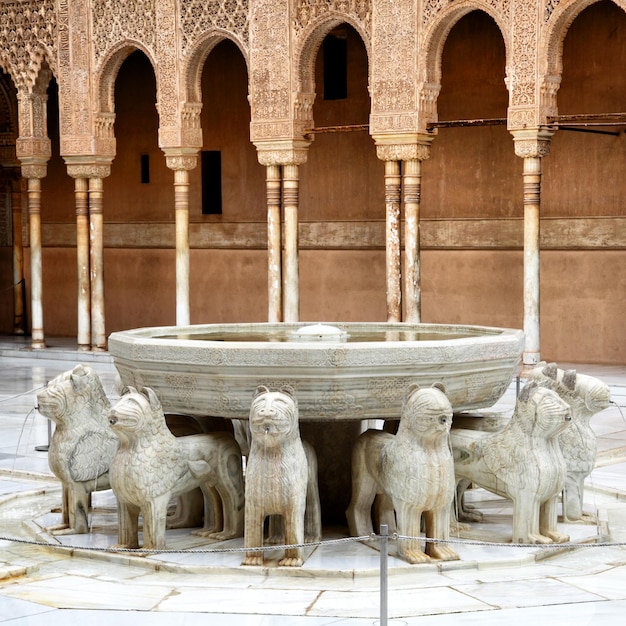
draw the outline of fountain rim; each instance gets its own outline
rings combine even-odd
[[[477,325],[425,323],[387,322],[262,322],[216,323],[144,327],[112,332],[108,342],[130,343],[136,345],[147,344],[163,346],[174,346],[192,348],[212,348],[249,350],[266,349],[270,346],[272,350],[297,350],[304,349],[308,351],[336,349],[343,350],[378,349],[382,346],[391,347],[397,350],[405,348],[415,349],[417,346],[425,348],[444,345],[452,347],[478,343],[511,342],[517,344],[523,340],[525,334],[519,329]],[[348,342],[338,341],[335,337],[318,339],[314,341],[272,341],[268,339],[260,341],[248,340],[195,339],[190,337],[165,337],[157,335],[171,335],[189,333],[199,334],[204,330],[217,333],[239,331],[245,332],[299,330],[304,327],[318,324],[331,325],[344,331],[429,332],[451,333],[458,334],[465,333],[465,336],[438,339],[412,340],[405,339],[396,341],[386,339]]]

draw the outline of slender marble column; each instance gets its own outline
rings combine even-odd
[[[89,219],[88,179],[78,176],[75,180],[75,200],[76,222],[77,251],[78,287],[78,332],[77,341],[79,350],[89,350],[91,345],[91,327],[90,298],[91,288],[90,284]]]
[[[387,292],[387,318],[389,322],[397,322],[402,320],[401,301],[401,273],[400,240],[400,194],[401,182],[399,162],[395,160],[385,161],[385,191],[386,213],[386,270]]]
[[[420,233],[419,216],[421,185],[421,161],[417,159],[411,159],[403,161],[403,178],[405,225],[404,295],[405,307],[405,321],[409,323],[419,323],[421,316],[421,289],[420,266]]]
[[[283,165],[283,188],[284,218],[283,241],[283,282],[284,322],[299,322],[299,265],[298,232],[299,179],[298,164]]]
[[[526,157],[524,161],[523,175],[524,181],[524,320],[525,346],[523,354],[523,362],[524,368],[531,368],[540,362],[540,201],[541,157]]]
[[[524,212],[524,320],[525,345],[523,356],[523,372],[530,370],[541,360],[540,353],[540,208],[541,186],[541,158],[549,154],[550,140],[553,131],[542,129],[525,129],[517,131],[512,131],[516,155],[523,158]]]
[[[176,325],[189,325],[190,321],[189,256],[189,183],[188,171],[184,169],[177,169],[174,173],[176,230]]]
[[[103,232],[103,179],[91,177],[89,181],[89,219],[90,247],[91,325],[91,347],[95,350],[106,350],[105,316],[104,309],[104,255]]]
[[[23,247],[22,222],[22,180],[19,173],[11,180],[11,195],[13,238],[13,253],[14,319],[13,330],[14,334],[22,335],[26,333],[24,310],[24,270]]]
[[[277,165],[267,165],[266,170],[267,218],[268,238],[268,322],[275,323],[282,321],[282,285],[281,248],[282,244],[281,229],[281,168]]]
[[[31,348],[36,349],[42,349],[46,347],[44,337],[42,293],[42,253],[41,230],[41,181],[39,177],[29,177],[27,184],[28,203],[31,274]]]

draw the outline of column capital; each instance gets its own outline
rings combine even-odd
[[[377,156],[380,160],[387,161],[395,161],[416,160],[423,161],[428,159],[430,155],[430,148],[434,137],[426,134],[383,134],[379,135],[373,135],[376,145]]]
[[[548,155],[550,150],[550,144],[551,138],[554,133],[553,130],[545,128],[536,128],[532,129],[515,130],[511,131],[512,136],[513,134],[515,154],[522,158],[540,158]]]
[[[87,179],[96,178],[105,178],[110,176],[112,157],[99,157],[91,155],[84,156],[66,156],[64,159],[67,169],[68,175],[73,178],[83,178]]]
[[[198,154],[199,150],[195,148],[162,148],[166,158],[166,166],[170,169],[176,171],[184,170],[185,171],[193,170],[197,166]]]
[[[47,159],[44,157],[20,157],[22,177],[32,179],[32,178],[39,179],[45,178],[47,175]]]
[[[257,155],[260,164],[265,166],[278,165],[303,165],[307,160],[310,141],[289,139],[291,140],[259,141],[254,142],[257,149]]]

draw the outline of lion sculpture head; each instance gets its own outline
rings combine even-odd
[[[277,391],[270,391],[266,386],[258,386],[252,401],[249,417],[249,422],[252,439],[268,445],[299,437],[298,412],[298,404],[292,388],[286,386]]]
[[[65,372],[51,380],[43,390],[37,394],[38,409],[41,414],[55,422],[57,427],[62,426],[71,427],[85,425],[85,421],[96,421],[106,425],[104,414],[109,405],[109,401],[104,391],[99,377],[93,368],[83,363],[74,367],[71,371]]]
[[[409,385],[403,401],[398,436],[402,436],[406,432],[413,433],[413,437],[417,434],[419,439],[446,439],[450,431],[453,413],[451,405],[445,393],[445,387],[440,383],[435,383],[432,387],[422,388],[416,384]]]

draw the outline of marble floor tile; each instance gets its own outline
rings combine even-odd
[[[605,598],[597,594],[582,590],[565,582],[551,579],[536,580],[488,582],[470,585],[454,585],[455,589],[494,608],[507,608],[550,605],[600,601]]]
[[[156,611],[183,611],[236,614],[293,615],[305,615],[308,609],[320,593],[316,590],[250,589],[237,589],[201,587],[196,588],[190,587],[182,588],[178,587],[158,604]]]
[[[100,609],[112,607],[121,610],[147,611],[152,610],[166,597],[171,593],[171,588],[151,586],[139,590],[133,586],[126,585],[123,581],[107,582],[75,575],[64,575],[2,588],[2,595],[32,601],[52,607],[62,608],[93,609]]]
[[[491,609],[486,603],[449,587],[433,587],[418,589],[391,589],[388,594],[388,617],[393,618],[401,618],[406,616],[425,615],[444,612],[456,613],[466,611],[481,611]],[[364,592],[360,591],[344,592],[331,590],[323,592],[309,610],[309,614],[319,616],[356,617],[376,619],[380,614],[380,594],[369,591]]]

